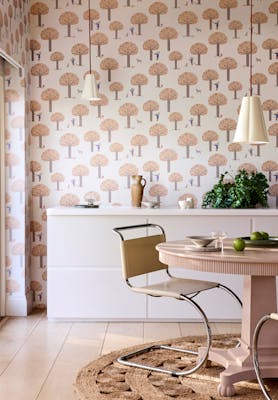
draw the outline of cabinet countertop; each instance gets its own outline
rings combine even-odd
[[[140,216],[184,216],[224,216],[228,217],[237,216],[245,216],[256,217],[260,216],[264,217],[269,216],[278,216],[278,209],[271,208],[265,209],[258,208],[256,209],[204,209],[200,208],[188,209],[183,210],[173,206],[157,208],[138,208],[127,206],[104,206],[104,205],[97,208],[64,207],[53,207],[47,209],[47,215],[51,216],[119,216],[123,215]]]

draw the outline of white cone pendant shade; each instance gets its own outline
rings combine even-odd
[[[261,144],[268,143],[269,141],[264,118],[263,112],[261,106],[260,98],[256,96],[245,96],[242,100],[237,126],[233,142],[240,143]]]
[[[85,76],[84,88],[82,94],[82,98],[84,98],[90,100],[90,101],[95,100],[95,101],[100,100],[100,96],[98,92],[96,84],[95,77],[93,73],[90,73]]]

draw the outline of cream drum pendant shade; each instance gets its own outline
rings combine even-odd
[[[99,96],[97,88],[94,74],[90,72],[85,76],[84,89],[83,87],[82,97],[91,101],[94,100],[100,100],[100,96]]]
[[[264,144],[269,142],[268,136],[260,100],[259,96],[245,96],[242,100],[237,126],[233,142],[241,143],[260,144]]]
[[[253,48],[253,37],[252,14],[253,4],[252,0],[250,2],[250,55],[249,78],[249,96],[243,97],[241,106],[236,130],[233,142],[238,143],[261,144],[265,144],[269,142],[268,136],[260,100],[259,96],[253,96],[252,89],[252,70],[253,66],[252,62]]]

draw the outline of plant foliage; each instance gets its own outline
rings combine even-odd
[[[217,184],[213,186],[212,190],[207,192],[204,196],[202,204],[203,208],[211,207],[212,208],[253,208],[259,205],[260,206],[266,208],[268,207],[267,197],[269,185],[264,174],[260,172],[252,172],[249,174],[244,170],[240,170],[234,178],[232,182],[225,182],[224,179],[227,173],[222,174]]]

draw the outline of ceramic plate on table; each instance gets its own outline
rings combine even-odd
[[[185,245],[185,249],[186,251],[203,252],[216,252],[221,251],[221,247],[208,246],[204,247],[197,246],[191,245]]]
[[[271,236],[267,239],[257,240],[251,240],[250,237],[242,237],[246,244],[246,246],[257,247],[278,247],[278,236]]]

